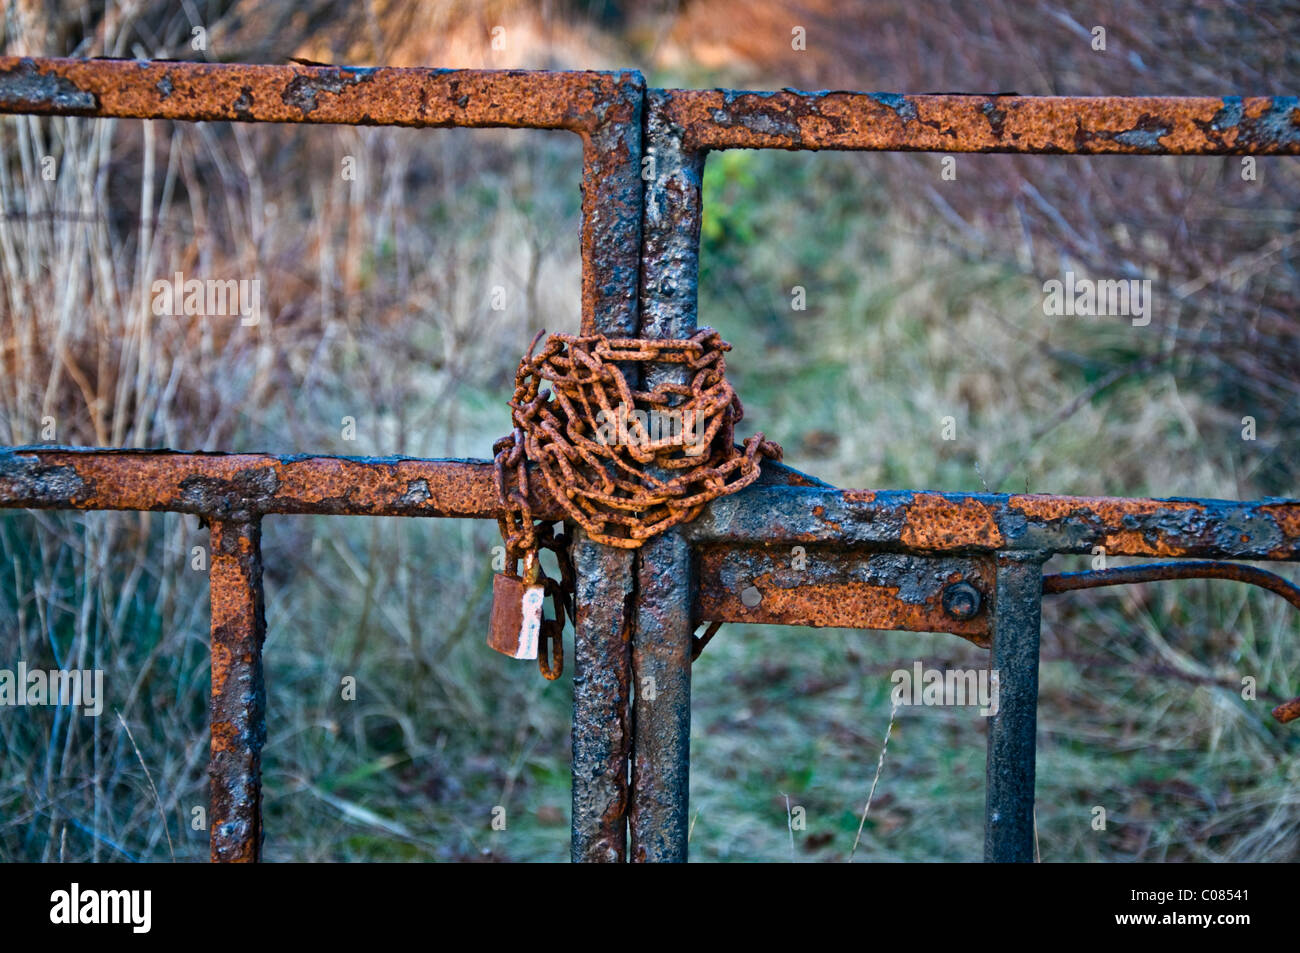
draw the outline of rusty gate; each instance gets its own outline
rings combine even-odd
[[[1000,705],[988,734],[985,860],[1032,861],[1040,606],[1043,593],[1161,579],[1217,576],[1262,585],[1300,607],[1300,589],[1274,573],[1221,560],[1300,560],[1300,500],[1137,499],[839,489],[767,460],[755,486],[712,502],[698,518],[647,540],[640,550],[610,548],[575,531],[576,594],[571,853],[573,861],[682,861],[686,859],[691,668],[698,624],[734,621],[953,633],[991,650],[990,667],[1000,675]],[[688,338],[696,329],[702,169],[710,150],[749,149],[1180,155],[1300,155],[1300,102],[1288,98],[1097,98],[650,89],[637,72],[554,72],[276,66],[2,57],[0,61],[0,112],[92,117],[446,127],[526,127],[576,132],[582,142],[582,333],[661,339]],[[213,861],[255,861],[262,847],[260,755],[265,735],[261,521],[272,514],[495,518],[502,515],[491,462],[27,446],[0,448],[0,507],[165,511],[200,515],[211,533],[210,844]],[[1111,555],[1181,559],[1142,566],[1043,576],[1043,563],[1054,554],[1090,553],[1098,545]],[[565,513],[536,481],[528,500],[537,519],[562,520]],[[808,569],[796,580],[782,560],[794,544],[806,547]],[[1299,698],[1274,709],[1280,722],[1300,716]],[[657,689],[652,703],[633,689],[651,676]]]

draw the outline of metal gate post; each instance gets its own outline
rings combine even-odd
[[[630,711],[632,595],[636,561],[633,552],[593,543],[577,529],[573,549],[576,577],[574,637],[574,708],[572,728],[571,859],[575,862],[620,862],[625,859],[628,798],[628,761],[631,742]],[[600,104],[595,127],[583,132],[582,227],[582,332],[622,337],[635,335],[638,327],[638,294],[642,217],[642,125],[645,85],[640,73],[619,73],[618,97]]]
[[[636,624],[633,645],[634,697],[632,783],[630,814],[630,859],[636,862],[684,862],[687,858],[692,627],[691,622],[691,548],[679,532],[669,531],[647,542],[638,556]]]
[[[575,650],[573,691],[571,860],[575,862],[622,862],[625,856],[628,791],[627,766],[631,735],[629,719],[631,680],[629,648],[635,554],[591,542],[579,527],[572,547],[576,579],[574,639]]]
[[[1039,653],[1043,554],[1034,552],[999,552],[996,558],[996,584],[993,603],[991,673],[998,681],[998,707],[990,722],[987,745],[987,780],[985,836],[985,862],[1034,862],[1035,852],[1034,804]]]
[[[633,642],[634,720],[630,819],[631,859],[638,862],[683,862],[687,859],[693,582],[692,547],[676,530],[651,538],[638,552],[636,619]],[[683,152],[680,131],[666,119],[667,94],[650,90],[646,108],[646,156],[641,275],[641,336],[647,338],[688,338],[696,329],[699,242],[702,206],[703,152]],[[668,382],[689,383],[690,371],[681,365],[647,365],[644,384],[646,391]]]
[[[262,836],[261,799],[261,752],[266,736],[266,707],[262,654],[266,627],[265,621],[259,517],[212,520],[210,529],[211,675],[210,714],[209,809],[210,857],[213,862],[255,862],[260,859]]]

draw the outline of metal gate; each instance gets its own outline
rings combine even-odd
[[[576,599],[571,851],[574,861],[681,861],[686,860],[691,668],[698,624],[733,621],[953,633],[991,650],[990,667],[999,674],[1000,706],[988,729],[985,860],[1032,861],[1040,604],[1043,593],[1155,579],[1222,576],[1265,586],[1300,607],[1300,588],[1264,570],[1208,560],[1300,560],[1300,501],[1167,500],[837,489],[783,465],[767,462],[758,484],[713,502],[700,517],[630,550],[602,546],[575,532]],[[1300,154],[1300,105],[1295,98],[1095,98],[647,89],[641,74],[276,66],[0,57],[0,112],[191,121],[295,122],[423,127],[525,127],[571,131],[582,138],[582,330],[617,337],[684,338],[696,329],[702,170],[709,151],[732,148],[1072,154],[1217,155]],[[493,462],[34,447],[0,447],[0,507],[196,513],[211,527],[210,839],[213,861],[257,861],[261,845],[260,755],[266,731],[261,649],[265,631],[259,527],[267,515],[294,514],[498,518]],[[1203,560],[1044,576],[1042,563],[1053,554],[1089,553],[1098,545],[1111,555]],[[565,513],[535,480],[530,502],[536,518],[561,520]],[[808,569],[795,581],[782,561],[792,545],[806,547]],[[1300,715],[1297,699],[1274,710],[1282,722]],[[654,699],[634,688],[653,677]]]

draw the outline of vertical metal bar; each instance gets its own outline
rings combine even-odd
[[[630,744],[631,665],[630,646],[635,557],[632,552],[594,544],[577,530],[573,546],[576,575],[576,597],[572,771],[571,857],[574,862],[622,862],[625,858]],[[621,85],[622,97],[601,103],[599,120],[590,133],[583,133],[584,161],[582,188],[582,332],[622,336],[635,334],[638,324],[638,289],[642,202],[641,161],[644,81],[638,73],[627,73]]]
[[[985,862],[1034,862],[1034,804],[1038,681],[1043,553],[997,553],[996,585],[993,603],[991,669],[998,681],[998,710],[991,718],[988,735],[985,852]]]
[[[572,547],[576,579],[575,661],[574,666],[574,717],[572,729],[572,824],[571,857],[574,862],[622,862],[625,856],[630,738],[629,712],[631,672],[629,651],[631,631],[634,553],[592,543],[579,528]]]
[[[636,622],[633,641],[633,669],[635,684],[632,783],[630,814],[631,856],[635,862],[685,862],[687,858],[691,671],[691,547],[679,533],[669,531],[647,542],[638,555]]]
[[[210,747],[210,854],[212,862],[257,862],[261,853],[261,751],[265,738],[265,694],[262,659],[265,624],[259,517],[212,521],[210,535],[211,650]]]
[[[678,531],[670,531],[648,541],[638,553],[636,620],[632,648],[634,683],[632,788],[630,811],[631,856],[634,861],[683,862],[687,859],[693,578],[691,547]],[[647,168],[641,266],[641,337],[676,338],[689,337],[697,328],[698,256],[702,206],[703,153],[682,150],[682,130],[666,119],[667,94],[651,90],[647,95],[646,150],[653,163]],[[651,365],[646,368],[644,386],[648,391],[666,382],[688,382],[690,372],[679,365]]]
[[[638,325],[638,287],[642,210],[643,206],[641,171],[644,81],[639,73],[620,74],[619,96],[597,103],[597,121],[590,132],[582,132],[583,144],[581,275],[582,281],[582,328],[584,333],[602,333],[612,336],[634,336]]]

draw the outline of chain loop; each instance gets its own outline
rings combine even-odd
[[[687,339],[608,338],[602,335],[550,335],[534,356],[540,332],[519,365],[511,407],[514,430],[495,444],[498,492],[504,516],[500,523],[508,554],[527,551],[537,544],[528,502],[528,464],[532,462],[555,501],[596,542],[619,548],[637,548],[653,536],[694,518],[709,501],[749,486],[760,475],[760,457],[781,459],[781,448],[758,432],[736,447],[733,427],[743,419],[743,405],[725,376],[725,352],[731,348],[714,329],[704,327]],[[632,388],[620,366],[631,363],[679,364],[691,372],[690,383],[664,383],[649,391]]]
[[[688,339],[609,338],[601,335],[551,335],[535,356],[540,331],[520,363],[511,404],[513,431],[493,444],[497,495],[502,514],[498,521],[509,565],[536,559],[539,548],[552,549],[560,565],[561,581],[543,579],[553,607],[553,618],[541,621],[538,667],[545,678],[556,680],[563,671],[563,629],[566,617],[576,621],[574,601],[575,581],[568,536],[534,520],[530,502],[528,464],[534,463],[553,499],[596,543],[633,550],[655,535],[694,518],[709,501],[746,487],[760,475],[760,457],[780,460],[782,449],[759,432],[736,447],[733,427],[744,418],[742,403],[726,378],[724,354],[730,347],[715,330],[705,327]],[[634,363],[677,364],[690,371],[690,383],[667,382],[647,391],[631,387],[621,367]]]

